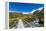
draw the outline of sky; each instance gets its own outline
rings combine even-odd
[[[32,12],[32,11],[45,6],[43,5],[45,4],[41,4],[31,3],[26,3],[14,2],[9,2],[9,11],[14,11],[18,12],[16,11],[21,12]]]

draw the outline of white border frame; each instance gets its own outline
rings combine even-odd
[[[0,31],[46,31],[46,0],[0,0]],[[19,1],[24,2],[37,2],[35,3],[39,2],[44,3],[44,16],[45,20],[44,18],[45,22],[44,20],[45,24],[45,28],[36,28],[28,29],[30,28],[26,29],[17,29],[13,30],[15,29],[10,30],[6,30],[5,27],[5,3],[6,1],[11,2],[16,2],[14,1],[19,2]]]
[[[0,0],[0,31],[46,31],[46,0],[40,0],[42,1],[39,0]],[[26,29],[16,29],[6,30],[5,27],[5,3],[6,1],[9,2],[30,2],[39,3],[37,2],[45,4],[44,7],[44,14],[45,20],[44,18],[45,21],[45,25],[44,23],[45,27],[43,28],[34,28],[28,29],[30,28]]]
[[[4,5],[6,5],[5,9],[6,7],[5,12],[5,24],[6,24],[5,28],[8,29],[9,29],[9,3],[8,2],[4,2],[7,4]]]
[[[8,23],[7,27],[9,30],[9,2],[7,2],[7,9],[8,13],[7,11],[8,17],[7,15],[8,20],[7,23],[8,21],[7,25]],[[31,2],[19,2],[22,3],[33,3]],[[43,27],[34,27],[37,28],[45,28]],[[44,4],[42,3],[35,3],[38,4]],[[28,28],[23,28],[26,29],[30,29]],[[33,29],[32,27],[31,29]],[[21,27],[21,29],[22,29],[22,28]]]

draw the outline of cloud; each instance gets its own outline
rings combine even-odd
[[[8,11],[11,12],[16,12],[14,11]]]
[[[31,13],[35,12],[37,10],[33,10]]]
[[[22,12],[22,14],[29,14],[29,12]]]
[[[42,7],[40,8],[39,8],[35,10],[34,9],[31,13],[35,12],[37,10],[42,10],[44,8]]]
[[[9,12],[15,13],[13,12],[20,13],[19,11],[11,10]]]
[[[42,10],[44,8],[42,7],[40,8],[36,9],[38,10]]]

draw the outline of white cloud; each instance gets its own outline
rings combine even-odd
[[[8,11],[11,12],[16,12],[14,11]]]
[[[15,13],[13,12],[19,13],[19,11],[11,10],[13,11],[10,10],[9,12]]]
[[[31,13],[35,12],[37,10],[33,10]]]
[[[29,12],[22,12],[22,14],[29,14]]]
[[[42,7],[40,8],[39,8],[35,10],[34,9],[31,13],[35,12],[37,10],[42,10],[44,8]]]
[[[36,9],[39,10],[43,9],[43,7],[42,7],[40,8]]]

